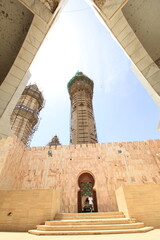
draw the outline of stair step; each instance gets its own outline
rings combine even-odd
[[[55,219],[56,220],[71,219],[92,219],[90,218],[95,219],[99,219],[114,218],[124,218],[124,217],[123,213],[122,215],[99,215],[89,214],[85,215],[85,214],[83,215],[67,216],[63,215],[61,216],[57,216],[56,214]]]
[[[125,229],[109,230],[90,230],[68,231],[50,231],[34,230],[29,230],[28,232],[32,234],[39,235],[83,235],[106,234],[129,233],[137,233],[146,232],[154,229],[152,228],[154,227],[142,227],[144,228],[132,229]]]
[[[75,216],[73,217],[78,216],[84,216],[85,214],[85,216],[89,215],[89,216],[94,215],[98,216],[96,215],[106,215],[104,216],[111,215],[124,215],[124,213],[123,212],[119,212],[115,211],[117,212],[92,212],[78,213],[59,213],[55,215],[59,217],[60,216]]]
[[[153,229],[153,227],[144,227],[144,223],[140,222],[135,222],[137,221],[133,218],[125,218],[123,213],[119,212],[108,212],[106,213],[63,213],[57,214],[55,218],[56,220],[51,221],[47,221],[46,220],[45,225],[38,225],[36,230],[29,230],[29,233],[37,235],[81,235],[104,234],[127,233],[136,233],[145,232],[149,231]]]
[[[104,224],[113,224],[130,223],[134,223],[136,221],[133,217],[132,219],[130,218],[113,218],[109,219],[79,219],[73,220],[75,219],[71,220],[61,220],[57,221],[57,220],[51,221],[47,221],[46,220],[45,225],[63,225],[61,224],[66,225],[87,225]]]
[[[71,231],[94,230],[103,230],[120,229],[125,229],[142,228],[144,227],[144,223],[138,222],[136,223],[118,224],[109,224],[101,225],[103,224],[95,225],[57,225],[53,226],[49,225],[39,225],[37,226],[37,230],[50,231]]]

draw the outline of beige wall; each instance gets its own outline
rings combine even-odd
[[[157,185],[151,184],[148,184],[144,185],[133,185],[123,186],[119,188],[116,192],[116,195],[118,206],[119,211],[123,211],[127,217],[135,217],[138,221],[142,221],[148,226],[154,226],[155,228],[159,228],[160,226],[160,184],[155,184]]]
[[[59,211],[59,193],[52,189],[44,190],[37,190],[1,190],[0,193],[0,231],[26,231],[30,229],[35,229],[37,224],[44,224],[45,221],[54,219],[55,214]]]
[[[160,184],[160,177],[159,173],[160,169],[160,164],[159,157],[155,154],[160,152],[160,140],[149,140],[145,142],[128,142],[101,144],[88,144],[63,146],[41,147],[24,148],[24,146],[17,138],[13,138],[12,142],[8,143],[10,146],[7,156],[5,152],[8,148],[5,149],[1,148],[5,157],[3,157],[3,168],[0,177],[0,189],[8,190],[13,189],[54,189],[61,192],[61,212],[77,212],[77,193],[79,189],[78,182],[79,175],[83,172],[88,172],[92,174],[95,180],[95,184],[94,188],[97,194],[98,211],[113,211],[117,210],[117,205],[115,192],[120,186],[130,184],[148,184],[152,183],[156,184]],[[52,156],[48,157],[48,150],[52,150]],[[10,138],[5,142],[11,141]]]

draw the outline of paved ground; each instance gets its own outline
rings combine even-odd
[[[27,233],[9,232],[0,232],[0,240],[160,240],[160,229],[156,229],[154,230],[146,233],[128,234],[118,234],[100,235],[94,235],[84,236],[86,235],[78,236],[40,236],[32,235]]]

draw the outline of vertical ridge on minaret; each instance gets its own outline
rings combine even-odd
[[[93,111],[92,101],[93,95],[93,88],[94,84],[93,81],[81,72],[77,72],[75,76],[69,81],[68,85],[67,85],[70,96],[71,104],[71,127],[70,132],[71,130],[70,143],[73,144],[93,143],[97,143],[97,136],[94,118]]]

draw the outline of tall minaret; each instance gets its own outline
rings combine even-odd
[[[19,100],[12,113],[11,118],[11,128],[14,134],[15,135],[25,144],[29,144],[31,137],[36,129],[39,119],[39,113],[42,108],[44,103],[44,99],[42,94],[38,88],[36,84],[31,84],[33,85],[26,86]]]
[[[70,96],[71,104],[71,122],[70,143],[73,144],[94,143],[98,142],[97,141],[97,137],[95,124],[94,119],[92,102],[93,92],[93,81],[81,72],[77,72],[75,76],[69,81],[68,85],[67,85]]]

